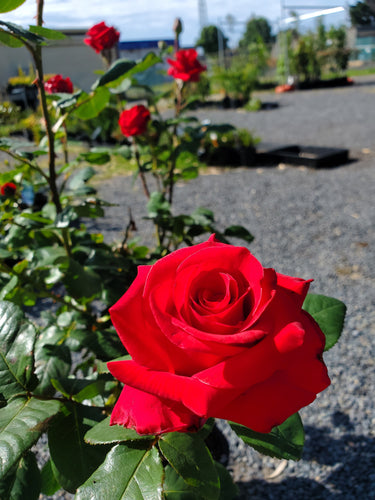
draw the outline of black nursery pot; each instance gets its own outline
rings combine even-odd
[[[225,166],[230,167],[249,166],[253,166],[255,163],[256,152],[254,146],[241,146],[237,147],[227,146],[219,146],[219,147],[210,149],[203,154],[201,158],[208,166]]]
[[[37,108],[38,104],[38,89],[35,84],[29,85],[18,84],[14,85],[9,84],[7,87],[7,92],[9,99],[13,102],[23,110],[30,107],[34,112]]]

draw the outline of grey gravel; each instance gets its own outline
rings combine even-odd
[[[375,406],[374,402],[375,372],[375,311],[374,221],[375,177],[375,76],[358,78],[354,87],[298,92],[280,95],[260,93],[261,100],[279,102],[279,109],[254,113],[239,111],[203,110],[196,113],[200,119],[208,119],[215,123],[227,122],[252,130],[266,142],[350,148],[353,161],[339,168],[321,169],[288,166],[223,169],[209,169],[197,179],[176,187],[174,213],[189,213],[200,205],[214,210],[219,229],[232,224],[243,224],[254,234],[256,240],[248,247],[264,266],[273,267],[280,272],[305,278],[315,278],[310,291],[336,297],[347,304],[348,314],[341,341],[324,356],[333,384],[310,406],[301,411],[306,433],[306,444],[302,460],[288,463],[282,473],[275,479],[268,478],[281,462],[262,456],[238,440],[223,423],[222,428],[230,443],[229,468],[241,491],[241,499],[263,500],[334,499],[375,499]],[[104,232],[107,240],[121,239],[130,207],[137,224],[141,241],[149,245],[152,240],[152,226],[141,218],[146,215],[145,202],[140,184],[125,176],[100,183],[99,190],[101,197],[119,205],[108,209],[106,218],[98,223],[98,229]]]

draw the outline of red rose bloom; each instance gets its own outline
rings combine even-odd
[[[308,281],[283,275],[262,266],[246,248],[222,244],[212,235],[207,242],[178,250],[161,259],[151,266],[140,266],[137,277],[127,292],[110,310],[112,320],[122,342],[133,360],[108,362],[108,367],[111,373],[125,385],[112,413],[111,423],[133,428],[140,434],[155,434],[173,431],[190,431],[199,429],[209,417],[216,417],[242,424],[256,431],[265,433],[314,400],[317,394],[328,386],[330,382],[322,359],[325,337],[316,322],[301,308],[310,285]]]
[[[45,91],[50,94],[61,93],[66,93],[73,94],[73,85],[69,77],[64,78],[59,74],[47,80],[44,84]]]
[[[16,191],[17,187],[14,183],[10,182],[6,182],[8,183],[3,184],[0,189],[1,195],[8,197],[14,196],[14,195]]]
[[[198,82],[200,77],[200,73],[206,70],[206,66],[201,65],[197,58],[197,51],[194,49],[188,49],[184,50],[180,50],[176,52],[176,60],[171,59],[167,59],[167,61],[172,67],[168,69],[168,74],[176,79],[180,79],[184,81]]]
[[[108,27],[104,21],[95,25],[86,33],[87,37],[83,42],[90,46],[98,53],[99,53],[105,49],[110,49],[116,45],[119,40],[120,34],[114,27]]]
[[[119,119],[119,123],[122,133],[127,137],[139,135],[143,134],[147,128],[147,124],[150,119],[150,112],[145,106],[141,105],[136,105],[128,110],[124,110],[121,114]]]

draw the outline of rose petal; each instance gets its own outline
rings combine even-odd
[[[297,307],[302,307],[303,303],[308,291],[310,284],[313,280],[305,280],[298,278],[292,277],[278,273],[277,274],[277,285],[292,293],[291,294],[293,300]]]
[[[226,419],[246,426],[257,432],[266,433],[270,432],[274,426],[279,425],[292,415],[303,407],[308,405],[316,399],[316,392],[311,392],[295,385],[295,380],[290,378],[284,371],[276,371],[274,375],[265,381],[252,387],[245,393],[238,397],[227,406],[217,410],[217,418]]]
[[[300,322],[294,322],[287,325],[274,337],[274,341],[276,348],[280,353],[284,353],[289,352],[299,347],[301,347],[304,341],[305,331]]]
[[[110,425],[116,424],[135,429],[140,434],[156,434],[179,431],[186,432],[190,432],[198,430],[203,425],[205,420],[186,409],[183,405],[178,403],[169,401],[138,390],[125,385],[111,415]]]

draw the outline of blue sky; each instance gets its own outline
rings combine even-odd
[[[198,0],[101,0],[45,0],[44,14],[45,26],[52,28],[89,28],[94,24],[104,20],[108,25],[117,27],[121,34],[121,40],[164,39],[173,37],[172,25],[176,16],[183,20],[184,30],[181,36],[182,45],[192,45],[197,40],[200,30],[198,10]],[[243,32],[245,22],[253,15],[266,17],[276,28],[281,15],[280,0],[266,0],[262,2],[258,0],[206,0],[207,16],[209,24],[221,24],[226,35],[230,40],[230,45],[234,45]],[[35,24],[36,0],[27,0],[24,4],[16,10],[7,14],[0,14],[0,19],[11,21],[22,25]],[[285,5],[321,5],[325,7],[343,5],[340,1],[324,0],[307,0],[301,1],[285,0]],[[341,24],[346,22],[346,17],[344,13],[330,15],[326,17],[326,24]],[[228,14],[232,15],[236,21],[236,25],[233,31],[229,31],[225,19]],[[301,9],[300,14],[308,11]]]

